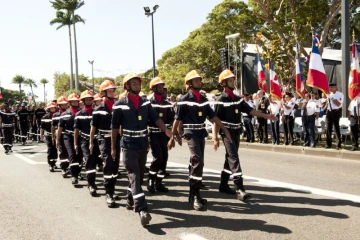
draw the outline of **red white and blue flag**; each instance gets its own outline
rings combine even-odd
[[[305,98],[305,78],[303,74],[302,66],[301,66],[299,53],[300,51],[300,46],[297,42],[296,47],[296,92],[303,98]]]
[[[360,74],[359,61],[359,57],[357,48],[356,43],[353,42],[352,45],[352,50],[351,69],[349,77],[349,79],[348,94],[350,99],[353,99],[357,97],[360,93]]]
[[[308,76],[306,84],[307,86],[314,87],[320,89],[323,93],[328,94],[329,92],[328,80],[327,78],[321,56],[320,57],[319,46],[320,42],[317,36],[315,35],[313,39],[313,45],[311,55],[310,57],[309,68]]]
[[[270,95],[271,95],[278,100],[279,100],[282,98],[281,94],[281,90],[277,75],[274,69],[274,65],[272,64],[270,58],[268,61],[269,70],[270,80]]]
[[[260,55],[258,53],[258,85],[259,89],[263,90],[266,94],[268,92],[267,89],[266,78],[265,74],[261,61]]]

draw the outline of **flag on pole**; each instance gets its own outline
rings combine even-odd
[[[303,98],[305,98],[305,76],[304,78],[302,67],[300,62],[300,58],[301,54],[299,54],[300,52],[300,46],[297,42],[296,44],[296,92]]]
[[[270,59],[269,58],[268,63],[270,79],[270,95],[271,95],[278,100],[280,100],[282,97],[281,90],[277,75],[274,69],[274,65],[272,64]]]
[[[260,55],[258,53],[258,85],[259,89],[263,90],[266,94],[267,93],[267,89],[266,78],[265,74],[261,61]]]
[[[348,91],[349,97],[350,99],[354,99],[356,97],[360,94],[360,74],[359,61],[359,57],[357,47],[355,42],[353,42],[352,45],[352,54],[351,65],[351,69],[349,77],[349,82]]]
[[[309,68],[308,76],[306,84],[307,86],[314,87],[320,89],[323,93],[327,94],[329,93],[329,89],[328,82],[321,56],[320,57],[319,47],[318,47],[320,42],[317,36],[315,35],[313,39],[313,45],[311,55],[310,57]]]

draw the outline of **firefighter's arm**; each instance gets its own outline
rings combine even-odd
[[[93,126],[91,126],[90,132],[90,136],[89,145],[90,153],[92,154],[94,146],[94,141],[95,133],[97,128]]]
[[[77,155],[78,153],[79,148],[78,144],[79,134],[79,130],[80,129],[76,128],[74,130],[74,146],[76,153]]]

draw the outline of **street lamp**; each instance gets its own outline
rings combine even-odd
[[[155,52],[154,35],[154,26],[153,15],[159,7],[159,5],[154,5],[152,13],[149,7],[144,7],[145,15],[149,17],[150,16],[151,16],[152,22],[152,36],[153,58],[153,77],[154,79],[156,75],[155,68]]]
[[[94,88],[94,75],[93,66],[94,60],[92,61],[89,60],[88,62],[92,65],[92,86],[93,84],[92,89],[93,95],[95,93]]]

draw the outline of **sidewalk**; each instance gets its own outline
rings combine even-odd
[[[360,161],[360,151],[352,151],[344,149],[340,150],[332,149],[325,149],[320,147],[316,148],[312,148],[300,146],[293,146],[265,144],[240,142],[240,149],[248,149],[266,151],[271,151],[280,153],[299,154],[310,156],[324,157],[337,158],[353,160],[357,160]],[[211,145],[214,143],[210,140],[206,141],[206,145]],[[219,143],[222,144],[222,142]]]

